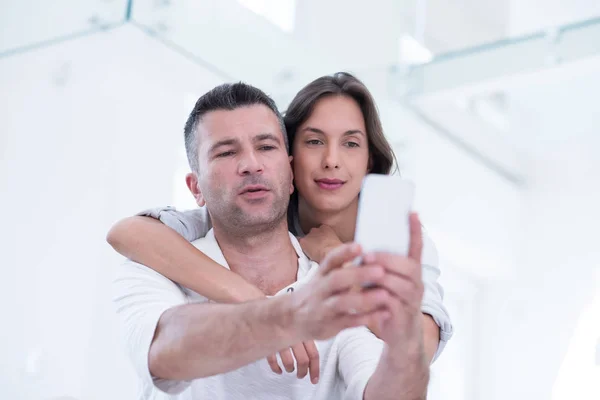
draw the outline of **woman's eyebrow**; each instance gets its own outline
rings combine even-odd
[[[362,130],[358,129],[352,129],[345,132],[344,132],[343,136],[347,136],[355,134],[366,136],[364,132]],[[320,129],[308,126],[301,131],[308,131],[316,133],[325,135],[325,132]]]
[[[320,130],[320,129],[308,126],[302,130],[303,132],[306,131],[312,132],[325,135],[324,131]]]
[[[344,133],[344,136],[348,136],[352,135],[357,134],[364,136],[366,136],[364,132],[358,129],[352,129],[354,130],[349,130]]]

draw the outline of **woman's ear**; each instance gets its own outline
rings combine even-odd
[[[370,173],[372,169],[373,165],[373,161],[371,156],[369,156],[367,167],[367,173]]]
[[[198,178],[196,174],[191,172],[186,175],[186,184],[188,188],[193,195],[195,199],[198,206],[203,207],[206,203],[198,185]]]

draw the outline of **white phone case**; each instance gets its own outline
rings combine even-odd
[[[355,237],[355,241],[361,245],[364,253],[371,252],[390,252],[406,256],[408,254],[410,237],[409,218],[413,203],[415,187],[412,182],[396,176],[373,174],[369,174],[364,178],[359,200],[359,205]]]

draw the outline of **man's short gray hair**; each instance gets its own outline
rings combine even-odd
[[[265,105],[275,114],[278,119],[286,148],[289,154],[289,144],[284,122],[283,118],[276,105],[273,99],[259,89],[244,83],[240,82],[238,83],[230,83],[219,85],[199,98],[189,116],[184,128],[185,144],[188,161],[191,169],[195,173],[199,173],[198,150],[199,145],[196,132],[198,124],[204,115],[212,111],[221,110],[234,110],[241,107],[256,105]]]

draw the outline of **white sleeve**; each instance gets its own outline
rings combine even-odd
[[[148,356],[150,348],[159,319],[164,312],[173,307],[187,303],[185,295],[176,284],[155,271],[140,264],[127,260],[117,271],[117,275],[113,283],[113,298],[128,354],[138,375],[142,380],[144,391],[148,391],[155,388],[168,394],[179,394],[189,386],[191,382],[187,381],[175,381],[155,378],[150,375]]]
[[[365,388],[372,375],[374,374],[384,349],[384,342],[375,336],[370,330],[365,327],[354,328],[346,329],[338,334],[338,370],[346,386],[343,398],[345,400],[363,400]]]
[[[160,221],[174,230],[190,242],[205,237],[207,233],[212,227],[208,211],[205,207],[191,210],[179,211],[172,207],[165,207],[155,208],[142,211],[135,215],[152,217]]]
[[[440,275],[440,271],[437,251],[433,242],[424,231],[423,236],[422,271],[422,278],[424,286],[424,292],[421,309],[423,313],[431,316],[440,329],[440,341],[432,362],[436,360],[442,352],[446,344],[453,334],[453,329],[448,312],[443,303],[444,292],[442,287],[438,281]]]

